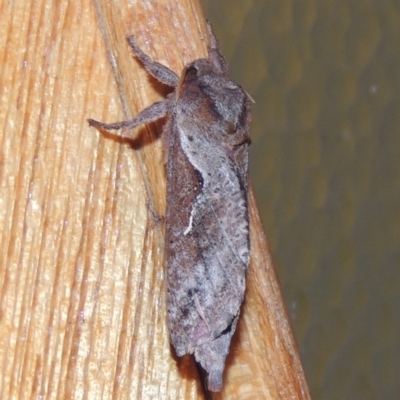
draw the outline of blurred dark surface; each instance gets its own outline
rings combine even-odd
[[[359,1],[219,0],[202,0],[206,16],[212,23],[233,77],[254,99],[251,156],[251,176],[265,228],[301,355],[313,399],[400,399],[400,1]]]

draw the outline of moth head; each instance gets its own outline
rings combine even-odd
[[[178,83],[176,87],[176,99],[178,99],[182,87],[184,83],[189,83],[197,79],[202,76],[206,75],[210,73],[214,73],[216,72],[211,63],[206,59],[199,59],[193,62],[186,65],[182,71]]]
[[[195,65],[191,64],[187,66],[186,66],[184,70],[184,74],[183,79],[186,81],[196,79],[198,76],[199,71],[197,67]]]
[[[199,73],[198,69],[194,63],[189,63],[191,64],[186,65],[182,71],[175,91],[176,95],[176,99],[178,99],[182,86],[185,82],[191,81],[197,79]]]

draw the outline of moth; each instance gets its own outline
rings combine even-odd
[[[242,88],[227,76],[227,63],[219,51],[217,41],[208,23],[208,58],[196,60],[186,65],[179,76],[165,66],[154,61],[139,48],[133,36],[127,38],[134,55],[143,65],[147,72],[160,82],[174,89],[166,98],[147,107],[131,120],[108,124],[89,119],[90,126],[110,130],[131,128],[166,117],[162,133],[166,162],[167,192],[165,247],[165,264],[167,316],[170,340],[178,356],[193,354],[196,360],[208,374],[207,386],[210,391],[219,391],[222,386],[222,377],[231,339],[235,331],[245,290],[245,280],[250,248],[247,196],[248,184],[248,149],[250,142],[250,98]]]

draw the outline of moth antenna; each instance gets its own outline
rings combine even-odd
[[[252,103],[255,104],[256,102],[255,101],[250,94],[246,91],[244,91],[247,96]]]

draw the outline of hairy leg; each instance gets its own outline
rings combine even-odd
[[[123,128],[133,128],[139,125],[149,123],[157,120],[163,117],[168,113],[169,107],[169,103],[168,99],[155,103],[148,107],[143,110],[131,120],[112,123],[104,123],[91,119],[87,120],[90,126],[101,128],[107,130],[117,130]]]
[[[162,83],[168,86],[172,87],[176,87],[179,78],[174,72],[167,67],[159,63],[154,61],[141,50],[136,43],[133,36],[129,36],[127,40],[134,54],[143,64],[147,72],[148,72],[156,79]]]
[[[222,55],[219,50],[219,46],[218,41],[214,35],[210,24],[207,20],[207,29],[209,42],[208,51],[208,58],[211,63],[222,73],[227,73],[228,69],[227,63]]]

